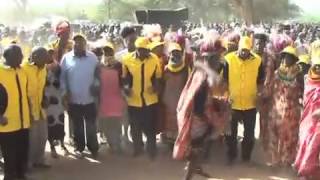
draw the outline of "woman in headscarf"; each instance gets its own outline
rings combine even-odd
[[[164,70],[163,79],[163,86],[162,101],[164,113],[163,129],[164,133],[163,132],[163,137],[165,141],[169,146],[172,151],[172,149],[178,132],[177,121],[177,114],[176,110],[180,95],[188,79],[189,69],[185,64],[185,60],[184,58],[182,49],[179,44],[175,43],[170,43],[168,48],[169,54],[169,62],[166,66]]]
[[[290,46],[286,47],[280,55],[281,61],[280,67],[278,69],[275,73],[273,84],[271,88],[272,108],[270,112],[269,132],[270,138],[271,165],[274,167],[290,167],[294,160],[296,154],[296,150],[298,139],[299,123],[302,107],[300,102],[302,98],[304,85],[303,76],[297,63],[299,59],[296,54],[296,49]]]
[[[299,176],[303,177],[307,180],[316,180],[320,179],[320,163],[319,159],[320,151],[320,92],[320,59],[313,59],[313,64],[306,78],[304,96],[303,103],[304,107],[300,123],[299,132],[299,142],[298,151],[294,165],[295,168],[298,172]]]
[[[222,53],[224,50],[220,41],[217,37],[201,45],[201,51],[202,59],[195,64],[195,67],[190,76],[182,92],[177,108],[178,132],[178,136],[175,145],[173,155],[174,159],[187,159],[188,163],[186,168],[187,172],[185,178],[186,180],[190,180],[194,174],[197,174],[205,177],[209,177],[209,174],[203,172],[199,161],[203,152],[205,152],[206,144],[213,134],[219,135],[220,131],[225,123],[221,123],[220,119],[229,110],[219,102],[226,102],[225,100],[212,98],[212,92],[220,93],[218,92],[223,92],[222,88],[223,84],[221,71],[223,70],[223,63],[220,61]]]

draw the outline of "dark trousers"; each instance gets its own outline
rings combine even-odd
[[[19,130],[19,131],[4,133],[0,133],[0,145],[1,149],[4,159],[4,180],[14,180],[17,178],[21,178],[25,177],[27,169],[28,158],[29,144],[29,131],[28,129]]]
[[[257,113],[256,109],[252,109],[250,110],[241,111],[237,110],[232,110],[231,132],[231,136],[227,136],[228,156],[229,160],[233,160],[237,157],[238,153],[237,147],[238,125],[239,122],[243,122],[244,126],[244,137],[242,143],[242,160],[247,161],[251,160],[251,155],[253,150],[255,138],[254,136],[255,132],[256,118],[256,113]]]
[[[81,152],[83,152],[86,146],[86,142],[85,139],[87,139],[87,146],[89,150],[93,153],[96,153],[98,150],[97,132],[96,117],[96,107],[94,103],[86,105],[70,104],[69,107],[69,115],[73,123],[74,137],[75,145],[77,150]]]
[[[150,156],[155,156],[156,154],[156,128],[157,108],[157,104],[141,107],[135,107],[129,106],[128,109],[129,117],[129,121],[131,128],[131,132],[133,140],[134,150],[136,152],[140,152],[143,148],[142,133],[146,134],[147,140],[147,150]]]

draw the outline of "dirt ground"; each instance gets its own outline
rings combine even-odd
[[[48,160],[52,166],[52,168],[48,170],[35,170],[29,175],[35,180],[183,180],[185,162],[173,161],[165,146],[161,145],[160,144],[158,157],[153,161],[149,160],[146,155],[136,158],[131,157],[128,153],[122,156],[116,155],[112,155],[108,150],[107,146],[105,145],[100,148],[100,155],[97,161],[90,158],[86,158],[81,160],[77,159],[72,155],[66,157],[60,156],[59,159],[51,159],[49,152],[47,153]],[[252,160],[253,159],[256,165],[252,166],[244,165],[239,161],[232,167],[225,165],[225,148],[223,144],[216,142],[213,147],[211,158],[206,161],[203,166],[205,170],[213,177],[209,180],[293,180],[297,179],[291,170],[282,169],[272,170],[265,165],[266,159],[258,141],[256,144]],[[205,179],[197,176],[192,180],[203,180]],[[70,153],[74,150],[69,146]],[[132,149],[128,145],[126,149]],[[240,126],[240,132],[243,130]],[[58,146],[57,150],[61,150]],[[257,137],[259,132],[257,130]]]
[[[170,155],[164,147],[161,148],[158,158],[152,162],[146,155],[138,158],[133,158],[128,155],[120,156],[110,154],[105,146],[101,148],[101,153],[98,162],[89,158],[81,160],[74,159],[72,155],[68,157],[61,157],[57,160],[50,160],[52,167],[50,170],[42,171],[36,171],[32,173],[32,177],[37,180],[183,180],[184,170],[185,163],[172,160]],[[266,180],[270,179],[275,180],[295,180],[294,175],[292,171],[286,170],[279,170],[276,172],[270,169],[263,164],[263,157],[259,148],[256,148],[253,160],[254,159],[257,165],[253,166],[244,165],[240,161],[233,167],[226,166],[225,163],[224,149],[222,145],[218,143],[216,143],[211,155],[211,159],[206,162],[203,167],[213,177],[209,180]],[[194,180],[204,180],[204,178],[199,177],[195,177]]]

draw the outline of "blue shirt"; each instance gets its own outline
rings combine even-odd
[[[87,51],[85,56],[79,57],[75,56],[74,51],[70,51],[70,52],[64,55],[61,62],[61,75],[60,79],[61,83],[61,87],[64,95],[68,92],[70,97],[69,103],[74,104],[86,105],[94,102],[94,98],[90,90],[95,81],[95,71],[97,67],[98,61],[97,57],[91,52]]]

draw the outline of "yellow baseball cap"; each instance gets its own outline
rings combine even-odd
[[[243,38],[242,36],[239,42],[239,49],[244,49],[251,50],[252,48],[252,40],[251,38],[247,36],[243,36]]]
[[[310,61],[311,59],[309,55],[305,54],[304,55],[300,55],[299,58],[299,62],[305,63],[306,64],[310,64],[311,62]]]
[[[294,56],[298,58],[296,49],[295,48],[291,46],[287,46],[281,53],[282,54],[289,54]]]
[[[165,44],[165,43],[160,41],[156,41],[149,44],[149,49],[152,50],[157,47]]]
[[[140,48],[149,49],[149,46],[150,42],[148,38],[144,37],[138,37],[135,42],[135,46],[136,48]]]
[[[182,51],[182,50],[181,46],[177,43],[173,43],[173,42],[169,44],[168,48],[168,52],[171,53],[173,51],[177,50],[178,51]]]

